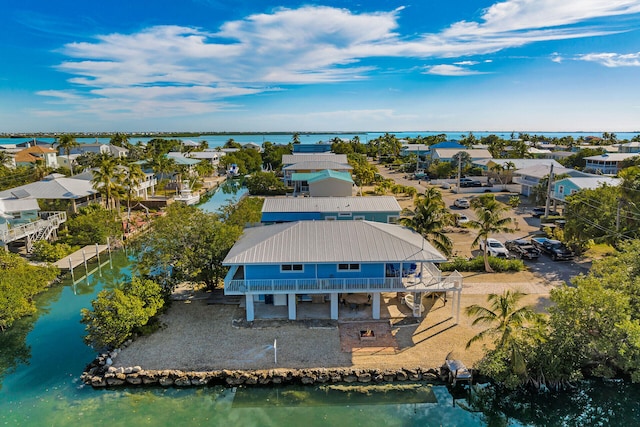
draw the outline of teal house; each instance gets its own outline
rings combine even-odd
[[[606,186],[614,187],[621,184],[622,180],[617,178],[602,176],[593,176],[589,177],[571,177],[558,180],[553,183],[553,192],[552,197],[555,201],[564,202],[566,197],[584,189],[595,189],[599,187]]]
[[[291,182],[294,190],[293,195],[308,195],[312,197],[345,196],[352,196],[354,182],[350,173],[345,171],[325,170],[315,172],[295,173],[291,174]]]
[[[291,222],[303,220],[363,220],[386,223],[395,223],[400,216],[401,208],[394,196],[372,196],[370,197],[276,197],[266,198],[263,205],[261,223],[272,223]]]
[[[341,310],[351,309],[345,301],[359,301],[371,306],[371,317],[379,320],[381,316],[381,294],[385,292],[411,293],[414,301],[419,301],[426,292],[452,293],[452,315],[456,306],[459,314],[460,302],[459,295],[462,288],[462,276],[456,272],[444,277],[435,265],[447,259],[418,233],[398,225],[366,221],[299,221],[246,228],[223,262],[229,269],[224,281],[224,294],[243,296],[247,321],[253,321],[265,305],[286,307],[289,320],[296,320],[298,309],[303,309],[305,304],[319,304],[325,309],[319,317],[338,320]],[[422,314],[422,307],[418,304],[413,310],[414,317]]]

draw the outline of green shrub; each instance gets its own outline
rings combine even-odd
[[[454,258],[452,261],[440,264],[439,267],[441,271],[452,271],[456,270],[460,272],[484,272],[485,269],[483,256],[477,256],[477,257],[470,259],[459,257]],[[513,272],[522,271],[524,268],[524,264],[522,260],[516,259],[506,259],[489,256],[489,263],[495,272]]]
[[[75,249],[66,243],[60,243],[52,244],[47,241],[38,241],[33,244],[33,251],[32,253],[36,261],[51,262],[55,262],[74,252]]]
[[[119,347],[136,333],[147,332],[155,327],[153,322],[147,327],[149,323],[162,307],[164,303],[161,286],[152,280],[144,280],[134,277],[130,282],[124,285],[123,289],[103,290],[92,303],[92,310],[82,309],[82,316],[81,323],[86,325],[87,334],[83,341],[98,351],[109,350]]]

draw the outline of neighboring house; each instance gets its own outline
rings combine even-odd
[[[533,147],[528,147],[527,150],[528,155],[532,157],[533,158],[553,158],[552,153],[552,151],[548,149],[544,149]]]
[[[426,157],[430,150],[430,146],[425,144],[407,144],[402,146],[400,153],[401,156],[406,156],[410,154],[415,154],[421,157]]]
[[[242,144],[242,148],[247,149],[252,149],[260,153],[262,153],[262,147],[258,144],[253,142],[250,142]]]
[[[438,160],[441,162],[451,162],[455,155],[461,152],[465,152],[470,156],[472,161],[476,161],[482,159],[491,159],[493,157],[487,149],[467,149],[445,148],[436,149],[432,149],[431,160]]]
[[[291,222],[303,220],[363,220],[387,223],[395,223],[400,216],[401,208],[394,196],[372,196],[370,197],[274,197],[265,198],[262,210],[261,223],[272,223]]]
[[[7,250],[10,243],[23,241],[27,251],[31,253],[34,241],[47,240],[51,237],[55,237],[58,228],[61,223],[65,222],[67,217],[65,212],[40,212],[40,208],[36,199],[30,197],[28,193],[17,189],[13,189],[10,195],[6,195],[0,196],[0,247]]]
[[[550,165],[544,164],[539,164],[522,169],[517,170],[513,172],[513,183],[521,185],[521,194],[525,196],[531,196],[534,188],[540,184],[541,180],[549,175],[551,171]],[[573,177],[593,177],[595,175],[560,166],[554,166],[553,170],[554,176],[567,174]]]
[[[157,179],[153,172],[148,172],[144,171],[145,177],[143,181],[132,189],[132,197],[148,199],[149,194],[149,190],[153,195],[155,192],[155,187],[157,184]],[[92,168],[79,174],[77,174],[70,178],[91,182],[93,178]],[[118,166],[122,168],[125,168],[125,166]]]
[[[190,158],[200,160],[208,160],[212,166],[217,166],[220,160],[225,154],[224,152],[212,150],[207,150],[201,151],[196,151],[185,154]]]
[[[344,172],[348,172],[353,169],[348,163],[346,154],[331,154],[301,154],[283,155],[282,160],[283,180],[285,185],[292,186],[291,176],[295,173],[305,173],[318,172],[324,170],[331,170]]]
[[[619,145],[619,153],[640,153],[640,142],[636,141],[632,141],[627,143]]]
[[[49,168],[57,168],[58,166],[56,151],[49,147],[44,147],[38,145],[18,151],[15,155],[15,162],[17,166],[35,166],[38,162],[42,162],[43,165]]]
[[[564,202],[566,197],[584,189],[595,189],[605,185],[614,187],[621,184],[622,180],[617,178],[601,176],[591,176],[589,177],[579,177],[565,178],[554,182],[553,189],[552,198],[557,201]]]
[[[44,178],[43,180],[6,190],[0,192],[0,198],[11,197],[13,193],[18,192],[25,198],[29,198],[41,200],[69,200],[73,211],[75,212],[78,206],[88,203],[91,200],[96,200],[100,193],[94,189],[90,181],[64,177],[64,175],[58,174],[53,174]]]
[[[331,150],[332,143],[323,142],[322,143],[310,144],[293,144],[293,153],[301,153],[299,154],[305,153],[309,154],[310,153],[329,153]]]
[[[196,148],[200,147],[200,143],[197,142],[192,140],[186,139],[188,140],[182,140],[181,143],[183,147],[190,149]]]
[[[247,228],[223,261],[223,265],[231,267],[224,281],[224,294],[229,295],[240,295],[245,297],[247,321],[254,320],[261,304],[288,306],[288,318],[295,321],[298,304],[310,301],[326,304],[327,298],[330,306],[326,318],[339,319],[339,301],[349,293],[360,294],[366,299],[369,295],[373,319],[380,319],[381,292],[413,292],[414,301],[420,301],[424,292],[453,292],[457,298],[451,305],[459,308],[459,293],[462,287],[462,276],[456,273],[444,279],[434,263],[445,262],[446,258],[418,233],[397,225],[365,221],[301,221]]]
[[[109,154],[115,157],[119,158],[123,158],[127,156],[129,150],[128,149],[110,144],[104,144],[96,142],[96,143],[79,144],[78,146],[74,147],[70,150],[70,155],[80,155],[88,153],[101,154]],[[61,147],[57,147],[59,156],[66,156],[65,150]]]
[[[291,182],[294,189],[294,195],[308,194],[313,197],[348,196],[352,196],[354,182],[349,172],[343,172],[332,170],[323,170],[318,172],[302,173],[293,173],[291,176]]]
[[[623,161],[640,155],[639,153],[605,153],[603,154],[594,156],[586,157],[584,159],[586,163],[585,167],[585,171],[589,171],[606,175],[616,175],[620,169],[621,171]]]
[[[545,165],[549,166],[553,164],[554,169],[562,167],[562,165],[553,159],[501,159],[486,159],[476,160],[472,162],[473,165],[479,167],[485,171],[491,170],[496,165],[500,165],[504,167],[512,163],[511,170],[515,171],[539,165]]]
[[[173,159],[178,166],[184,166],[186,169],[189,176],[195,174],[195,167],[200,161],[199,159],[191,158],[185,156],[185,153],[177,152],[169,152],[167,155],[168,158]]]

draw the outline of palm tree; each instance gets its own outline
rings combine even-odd
[[[502,203],[496,200],[494,194],[486,194],[472,200],[471,204],[478,219],[469,222],[468,226],[478,230],[478,234],[472,243],[472,247],[478,245],[481,240],[487,241],[491,234],[505,232],[512,232],[513,230],[510,226],[514,220],[508,216],[509,208]],[[488,245],[485,244],[483,254],[486,273],[493,272],[488,259]]]
[[[69,165],[71,172],[71,176],[74,176],[73,170],[73,166],[70,160],[70,153],[72,149],[80,145],[71,134],[64,134],[57,138],[57,140],[53,145],[62,149],[65,154],[66,154]]]
[[[161,180],[164,179],[164,176],[169,173],[174,171],[176,166],[175,161],[165,155],[162,154],[151,158],[148,162],[148,164],[152,169],[156,175],[158,175]],[[166,190],[165,192],[165,198],[166,196]]]
[[[146,176],[139,164],[131,162],[124,164],[125,168],[123,169],[122,180],[122,184],[126,191],[127,199],[127,211],[130,212],[131,206],[131,201],[134,188],[144,181]]]
[[[129,149],[131,146],[128,135],[119,133],[116,133],[115,135],[111,137],[110,142],[112,145]]]
[[[7,167],[12,158],[6,151],[0,150],[0,169],[4,168],[2,167]]]
[[[495,337],[495,342],[496,349],[505,350],[510,356],[511,367],[514,372],[521,375],[526,374],[526,366],[525,359],[519,348],[517,339],[521,332],[527,328],[528,324],[536,321],[537,315],[530,306],[519,307],[519,301],[526,295],[518,291],[505,290],[501,295],[495,294],[489,294],[487,298],[489,308],[474,304],[464,309],[467,315],[475,318],[472,323],[473,326],[480,324],[490,325],[490,327],[478,333],[467,342],[466,349],[474,343],[489,337]]]
[[[429,241],[438,250],[447,257],[451,255],[453,245],[450,239],[443,231],[444,227],[451,224],[452,219],[451,215],[447,210],[443,201],[441,192],[431,186],[425,193],[424,197],[421,196],[417,201],[413,216],[400,219],[402,224],[416,231]]]
[[[105,207],[108,209],[112,209],[114,195],[116,198],[120,188],[119,180],[122,173],[119,169],[117,159],[109,154],[103,153],[96,158],[96,169],[93,170],[93,177],[91,182],[94,186],[105,198]]]

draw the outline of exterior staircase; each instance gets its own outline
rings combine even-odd
[[[9,243],[24,239],[26,243],[26,249],[28,253],[32,252],[34,242],[42,240],[48,240],[59,227],[62,223],[66,222],[67,218],[66,212],[62,211],[60,212],[41,212],[39,220],[25,224],[20,225],[7,230],[0,231],[0,245],[6,247]]]

